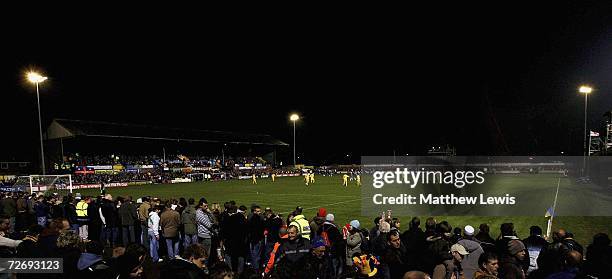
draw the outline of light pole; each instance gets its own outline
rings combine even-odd
[[[588,94],[592,93],[592,88],[589,86],[582,86],[578,89],[580,93],[584,94],[585,98],[584,109],[584,133],[583,154],[583,168],[582,172],[583,176],[585,175],[586,171],[586,167],[587,145],[587,114]]]
[[[293,123],[293,162],[294,168],[296,165],[296,121],[300,120],[299,119],[299,115],[297,114],[292,114],[290,117],[290,119]]]
[[[38,110],[39,126],[40,142],[41,158],[41,162],[42,174],[45,175],[46,173],[45,163],[44,156],[43,140],[42,133],[42,128],[40,103],[39,92],[39,83],[43,82],[48,79],[47,78],[35,72],[31,72],[27,73],[27,78],[30,82],[35,84],[36,86],[37,102]]]

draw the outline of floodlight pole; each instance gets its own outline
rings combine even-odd
[[[583,171],[582,175],[586,177],[586,166],[587,146],[587,111],[588,95],[586,92],[585,95],[584,118],[584,135],[583,154]]]
[[[39,82],[35,82],[36,86],[37,99],[38,109],[39,130],[40,138],[41,162],[42,174],[43,175],[47,174],[46,173],[45,162],[44,156],[43,137],[42,132],[41,111],[40,105],[39,90]]]
[[[295,121],[293,121],[293,164],[294,168],[296,166],[295,155]]]

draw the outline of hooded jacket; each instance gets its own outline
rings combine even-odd
[[[457,242],[461,245],[466,249],[469,254],[465,256],[461,263],[465,278],[472,278],[475,272],[479,270],[478,261],[480,255],[484,252],[482,248],[478,242],[471,240],[463,239]]]

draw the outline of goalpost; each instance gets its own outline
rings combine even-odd
[[[72,177],[69,173],[65,175],[39,175],[19,176],[16,181],[14,185],[15,189],[25,192],[29,192],[31,194],[36,192],[40,192],[44,193],[49,192],[61,194],[72,193],[73,187],[72,181]]]

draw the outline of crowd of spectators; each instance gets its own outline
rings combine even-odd
[[[429,218],[422,224],[418,217],[411,218],[406,230],[398,218],[377,217],[370,228],[356,220],[345,223],[323,208],[319,208],[315,216],[305,216],[300,206],[286,216],[275,213],[274,209],[253,204],[249,207],[230,201],[223,204],[209,204],[206,198],[186,198],[163,200],[152,197],[114,197],[108,194],[94,197],[75,195],[45,197],[20,193],[0,193],[0,256],[24,258],[59,257],[64,259],[64,274],[17,274],[17,278],[289,278],[566,278],[612,278],[612,248],[607,234],[597,234],[586,248],[575,240],[572,233],[563,229],[556,230],[549,241],[542,236],[542,229],[536,226],[530,227],[530,236],[520,239],[512,223],[503,223],[500,228],[501,234],[493,239],[487,224],[454,228],[447,222]]]

